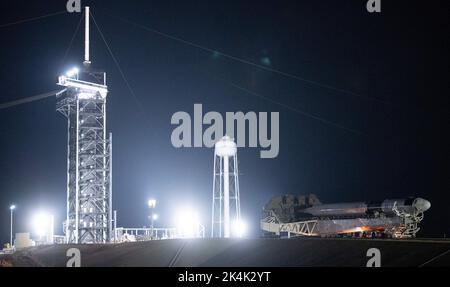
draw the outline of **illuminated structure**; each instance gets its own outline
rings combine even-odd
[[[106,83],[106,73],[90,69],[89,46],[89,7],[85,9],[85,52],[84,67],[81,71],[76,68],[70,71],[65,75],[59,77],[58,85],[66,88],[64,92],[57,95],[57,110],[68,118],[67,189],[67,216],[64,226],[65,234],[67,243],[103,243],[111,241],[112,231],[112,183],[111,179],[112,171],[112,138],[111,134],[107,135],[106,124],[106,101],[108,90]]]
[[[54,242],[54,216],[43,212],[36,214],[33,219],[34,231],[38,237],[37,238],[36,243],[37,245],[48,244],[53,244]]]
[[[286,195],[273,197],[265,206],[263,210],[263,217],[260,222],[262,230],[268,235],[280,235],[280,233],[286,233],[298,236],[316,236],[327,237],[331,236],[374,237],[414,238],[420,229],[418,225],[422,220],[425,212],[431,207],[431,203],[427,200],[419,198],[387,199],[383,201],[321,204],[315,195],[306,196]]]
[[[236,144],[230,137],[225,136],[215,144],[214,165],[213,194],[212,211],[212,222],[211,237],[219,237],[228,238],[233,236],[236,234],[232,234],[232,225],[236,225],[240,224],[240,204],[238,171],[237,148]]]
[[[16,206],[14,204],[10,206],[10,246],[13,246],[14,245],[13,238],[13,215],[14,211],[16,208]]]

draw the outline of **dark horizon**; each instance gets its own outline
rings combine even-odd
[[[83,6],[89,5],[129,84],[130,91],[95,26],[91,27],[91,49],[92,67],[106,70],[108,78],[108,131],[113,133],[113,208],[118,211],[118,226],[129,227],[149,226],[147,200],[155,197],[158,201],[159,226],[171,226],[173,212],[186,204],[198,209],[203,223],[209,231],[212,194],[213,150],[208,148],[173,148],[170,139],[174,127],[170,121],[175,112],[184,111],[193,116],[194,104],[202,103],[204,112],[276,112],[280,112],[280,152],[276,159],[260,159],[260,148],[238,149],[242,216],[251,227],[251,236],[258,236],[261,207],[273,196],[283,194],[315,194],[324,203],[382,200],[414,196],[429,199],[432,208],[426,212],[418,237],[441,237],[450,233],[448,182],[448,107],[447,103],[449,67],[447,17],[443,2],[409,1],[383,2],[383,13],[370,15],[365,8],[365,1],[251,1],[202,1],[126,1],[82,1]],[[41,209],[48,210],[56,216],[56,233],[61,234],[66,207],[66,185],[67,121],[55,109],[55,97],[0,110],[0,243],[9,242],[9,204],[17,204],[15,232],[31,231],[29,223],[32,214]],[[65,13],[19,24],[7,24],[64,10],[66,1],[19,1],[2,1],[0,23],[2,66],[0,73],[3,90],[0,99],[1,104],[56,90],[56,77],[74,66],[83,66],[83,28],[70,43],[82,15]]]

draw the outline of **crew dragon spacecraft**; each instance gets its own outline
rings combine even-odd
[[[338,236],[361,237],[413,238],[420,229],[418,225],[422,220],[425,212],[431,207],[430,202],[421,198],[389,199],[379,202],[363,202],[322,204],[314,194],[305,196],[289,195],[277,196],[273,198],[264,206],[260,226],[265,235],[275,235],[279,236],[285,233],[298,236],[312,236],[329,237]]]

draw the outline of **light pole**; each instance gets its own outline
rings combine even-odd
[[[151,225],[152,231],[151,229],[152,235],[153,237],[154,231],[154,220],[155,222],[158,218],[158,214],[154,213],[153,213],[151,217]],[[157,240],[157,233],[156,231],[155,237]]]
[[[12,248],[13,244],[13,213],[16,207],[14,204],[10,206],[10,214],[11,212],[10,221],[10,245]]]
[[[154,199],[150,199],[148,202],[148,207],[149,207],[151,212],[150,216],[151,222],[151,239],[153,236],[153,231],[154,215],[154,210],[156,206],[156,200]]]

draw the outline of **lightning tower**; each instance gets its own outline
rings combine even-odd
[[[237,148],[236,143],[230,137],[225,136],[215,144],[214,165],[213,194],[212,211],[212,222],[211,237],[229,238],[235,236],[239,234],[233,234],[233,228],[240,224],[240,206],[239,183],[238,171]]]
[[[65,87],[65,91],[57,96],[57,110],[68,119],[67,175],[67,215],[64,227],[66,242],[70,244],[104,243],[110,241],[112,236],[112,134],[107,135],[106,124],[106,101],[108,90],[106,83],[106,72],[92,69],[89,52],[89,22],[90,14],[89,7],[85,7],[85,53],[83,69],[73,69],[65,75],[59,77],[57,85]]]

